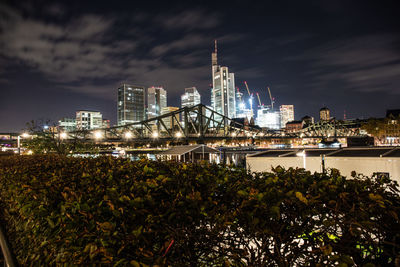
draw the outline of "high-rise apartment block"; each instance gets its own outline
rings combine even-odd
[[[145,119],[145,88],[140,86],[136,86],[127,84],[122,84],[118,89],[117,117],[117,121],[118,125],[125,125],[131,123],[142,121]]]
[[[281,126],[280,126],[281,128],[285,128],[287,122],[294,121],[294,105],[281,105],[280,108],[280,112]]]
[[[161,115],[161,110],[165,107],[167,107],[167,92],[161,87],[153,87],[155,86],[148,88],[147,97],[148,95],[148,110],[147,115],[148,113],[148,119],[156,117],[160,115]]]
[[[320,109],[320,120],[322,121],[326,121],[330,120],[330,110],[326,107],[324,107]]]
[[[229,73],[228,67],[218,65],[217,58],[217,44],[215,40],[215,50],[212,54],[212,83],[213,87],[212,91],[211,100],[214,110],[219,113],[230,118],[236,117],[236,110],[235,87],[235,80],[234,73]]]
[[[103,122],[102,115],[100,112],[96,111],[85,110],[81,110],[76,112],[76,129],[81,130],[89,130],[103,127]]]
[[[201,97],[199,93],[196,88],[197,87],[191,87],[189,88],[185,88],[185,92],[182,96],[181,94],[181,107],[188,107],[197,105],[201,103]]]

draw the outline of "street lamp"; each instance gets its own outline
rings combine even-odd
[[[158,132],[153,132],[152,137],[154,138],[158,138],[159,135]]]
[[[174,135],[178,138],[182,137],[182,133],[180,132],[178,132]]]
[[[66,139],[68,137],[67,133],[63,132],[61,133],[60,134],[60,138],[62,139]]]
[[[103,136],[102,132],[101,131],[97,131],[95,132],[94,133],[94,138],[97,139],[97,140],[102,138]]]
[[[132,138],[133,136],[132,132],[129,131],[125,133],[125,138],[128,139]]]

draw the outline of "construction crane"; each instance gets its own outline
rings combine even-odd
[[[250,95],[250,91],[248,85],[246,81],[244,81],[247,91],[249,95],[250,108],[251,114],[251,118],[253,118],[253,114],[254,115],[253,113],[252,100],[253,97],[251,93]]]
[[[271,92],[269,86],[268,88],[267,86],[269,95],[271,102],[271,110],[273,110],[274,100],[272,97]]]
[[[246,81],[244,81],[245,85],[246,86],[249,97],[250,97],[251,93],[250,95],[250,91],[248,85]]]
[[[258,100],[260,108],[262,105],[259,94],[257,93],[256,93]]]

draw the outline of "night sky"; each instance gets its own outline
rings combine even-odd
[[[77,109],[91,109],[101,111],[104,118],[110,119],[112,124],[116,123],[116,98],[118,85],[122,82],[146,86],[162,86],[168,91],[168,106],[180,106],[180,96],[186,87],[196,86],[201,94],[203,103],[210,105],[211,59],[214,39],[218,39],[218,51],[219,63],[226,66],[235,73],[236,85],[245,93],[243,81],[247,81],[252,92],[259,92],[263,102],[268,103],[266,87],[270,86],[277,105],[294,103],[297,120],[306,115],[317,116],[319,109],[324,106],[330,108],[332,115],[342,120],[345,109],[347,118],[383,117],[387,108],[400,108],[400,20],[399,10],[394,1],[212,1],[80,1],[1,1],[0,9],[0,132],[20,131],[29,120],[48,119],[55,121],[63,117],[74,117]]]

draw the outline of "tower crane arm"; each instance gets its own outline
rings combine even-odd
[[[274,100],[273,100],[271,92],[269,86],[268,88],[267,86],[269,95],[271,102],[271,108],[273,111],[273,108]]]
[[[260,97],[258,93],[256,93],[260,107],[262,105],[261,102]]]

